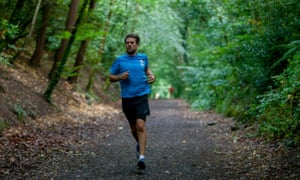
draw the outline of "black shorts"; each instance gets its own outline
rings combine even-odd
[[[144,95],[142,96],[131,98],[122,98],[122,108],[125,115],[130,125],[135,125],[137,119],[142,119],[146,121],[146,116],[150,114],[149,104],[148,99],[148,95]]]

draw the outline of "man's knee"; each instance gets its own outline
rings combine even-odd
[[[145,121],[141,119],[138,119],[136,125],[136,130],[140,132],[144,132],[146,130]]]

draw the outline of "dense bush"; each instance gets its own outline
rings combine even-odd
[[[274,81],[277,86],[276,88],[273,88],[265,94],[259,96],[259,103],[257,107],[258,117],[262,124],[260,128],[260,132],[266,135],[271,138],[285,138],[289,140],[288,142],[299,146],[300,138],[300,67],[300,51],[297,51],[294,56],[289,59],[289,64],[287,68],[284,72],[279,75],[273,77]]]
[[[185,97],[191,102],[193,107],[197,109],[215,109],[219,112],[232,117],[245,123],[258,125],[259,132],[267,137],[272,139],[281,138],[288,139],[289,144],[299,145],[300,134],[299,130],[299,86],[300,70],[299,57],[299,37],[300,18],[296,15],[300,13],[299,3],[291,0],[277,1],[246,1],[237,0],[233,1],[225,1],[213,4],[208,4],[207,9],[216,6],[220,8],[212,9],[214,15],[207,21],[207,25],[199,32],[197,27],[191,28],[189,41],[198,44],[189,48],[189,56],[192,61],[189,66],[179,67],[184,70],[183,76],[186,83],[186,92]]]

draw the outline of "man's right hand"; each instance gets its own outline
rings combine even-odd
[[[125,80],[129,78],[129,72],[127,71],[125,72],[120,75],[119,76],[119,80]]]

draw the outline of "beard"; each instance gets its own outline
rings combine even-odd
[[[130,55],[134,55],[136,53],[136,49],[127,49],[127,53]]]

